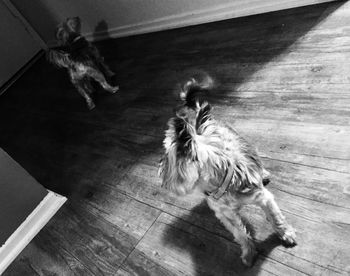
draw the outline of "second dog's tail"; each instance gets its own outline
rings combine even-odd
[[[195,109],[196,107],[197,102],[200,104],[204,102],[204,97],[205,99],[207,95],[208,97],[209,92],[213,86],[213,81],[211,77],[207,75],[205,75],[201,80],[197,80],[197,79],[193,77],[191,78],[183,84],[181,89],[180,92],[180,99],[185,102],[186,105],[191,108]]]

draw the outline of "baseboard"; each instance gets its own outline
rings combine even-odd
[[[234,18],[258,14],[292,8],[335,1],[333,0],[248,0],[239,0],[223,5],[218,5],[214,8],[197,10],[193,12],[188,12],[165,17],[149,21],[145,21],[140,23],[127,25],[110,29],[99,33],[85,33],[84,35],[91,41],[103,40],[109,38],[115,38],[140,34],[165,30],[211,22]],[[52,46],[56,44],[52,41],[47,44]]]
[[[36,54],[35,54],[33,58],[32,58],[22,67],[14,74],[11,78],[0,87],[0,95],[1,95],[17,81],[22,75],[36,63],[36,61],[44,55],[44,51],[42,50],[41,50]]]
[[[50,191],[48,193],[45,197],[40,203],[34,210],[20,226],[10,237],[0,249],[0,276],[10,264],[36,235],[47,223],[51,218],[59,209],[63,205],[66,200],[66,198]]]

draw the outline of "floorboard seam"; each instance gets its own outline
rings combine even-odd
[[[282,262],[270,257],[263,255],[268,259],[270,259],[278,263],[291,269],[295,271],[297,271],[303,274],[308,276],[312,276],[313,275],[304,272],[296,268],[292,267],[287,264]]]
[[[135,200],[143,204],[145,204],[152,208],[159,210],[162,213],[169,215],[186,223],[190,225],[198,228],[206,232],[218,237],[225,239],[225,240],[238,246],[238,244],[233,240],[235,239],[230,239],[225,236],[218,233],[213,232],[199,225],[193,223],[189,221],[170,213],[152,205],[135,198],[125,192],[118,189],[118,192]],[[303,258],[301,258],[292,254],[289,254],[298,259],[299,258],[310,263],[322,268],[326,268],[323,266]],[[269,258],[284,265],[286,265],[270,257],[263,255],[267,258]],[[160,215],[159,215],[152,225],[151,226],[147,231],[151,228],[156,221]],[[171,225],[163,222],[162,222],[170,227],[175,227]],[[289,268],[299,271],[298,269],[295,269],[291,267]],[[142,237],[137,244],[144,238]],[[124,268],[122,266],[124,263],[124,261],[120,268]],[[304,272],[301,272],[308,276],[310,274],[305,274]],[[184,210],[191,211],[187,209],[186,209],[182,209]],[[290,213],[286,210],[283,211],[289,213]],[[289,252],[287,251],[281,250],[284,252]],[[132,251],[136,248],[136,244],[135,247]],[[296,214],[291,213],[294,215]],[[285,266],[289,267],[288,265]],[[282,249],[277,249],[280,250]]]
[[[63,246],[59,246],[64,250],[68,252],[66,253],[68,253],[77,260],[87,269],[94,275],[97,275],[87,267],[86,266],[83,261],[80,261],[80,260],[76,255],[75,253],[69,253],[69,251]],[[55,235],[61,237],[64,236],[60,234],[59,231],[54,228],[53,227],[52,231],[57,234]],[[82,238],[83,240],[84,236],[78,233],[77,232],[77,236],[79,236],[81,240]],[[92,255],[95,255],[93,251],[89,248],[84,249],[90,251],[91,254],[92,252]],[[114,267],[109,263],[107,263],[106,266],[110,267]],[[98,262],[93,262],[91,263],[95,264]],[[91,260],[89,256],[88,258],[90,260]],[[98,260],[98,257],[97,258]]]
[[[30,261],[28,261],[28,265],[31,270],[36,274],[34,275],[40,276],[40,274],[33,266]]]
[[[145,236],[153,226],[158,219],[161,215],[163,213],[161,210],[160,212],[156,218],[154,220],[150,226],[145,232],[135,245],[134,247],[125,258],[123,262],[122,262],[118,268],[119,270],[120,268],[126,270],[126,268],[124,266],[125,263],[129,257],[136,249],[136,248],[143,239]]]
[[[333,271],[337,273],[340,273],[337,271],[335,271],[328,266],[330,266],[331,265],[324,266],[320,264],[316,263],[306,259],[299,256],[297,256],[288,251],[286,251],[284,252],[296,258],[298,258],[306,262],[310,263],[326,270],[328,270]],[[344,271],[341,268],[335,267],[338,269]],[[345,270],[344,272],[346,272]]]
[[[323,167],[316,166],[312,165],[303,164],[295,162],[273,158],[267,156],[263,156],[261,157],[270,160],[286,163],[295,165],[304,166],[306,167],[320,169],[335,172],[343,174],[350,175],[350,173],[340,171],[327,168]]]
[[[322,204],[323,204],[340,208],[350,211],[350,208],[348,207],[338,205],[326,202],[324,202],[311,198],[296,194],[283,190],[276,187],[272,187],[269,189],[273,190],[274,189],[288,194],[294,196],[309,200],[315,202]]]
[[[56,246],[62,249],[60,250],[63,250],[70,256],[77,261],[86,269],[92,274],[90,275],[97,275],[87,267],[84,264],[84,263],[75,256],[72,254],[67,250],[63,247],[59,245]],[[70,271],[72,271],[74,275],[77,275],[70,265],[62,255],[59,251],[57,253],[60,255],[63,260],[67,265]]]

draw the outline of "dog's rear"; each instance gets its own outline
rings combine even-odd
[[[204,126],[206,121],[210,118],[212,109],[210,104],[207,101],[210,96],[214,87],[214,81],[209,75],[205,75],[201,76],[201,80],[197,80],[193,77],[186,81],[181,87],[179,95],[183,103],[183,105],[177,109],[176,115],[179,117],[186,117],[189,122],[194,124],[198,131],[200,125]],[[270,173],[266,169],[262,168],[262,182],[264,186],[270,183]],[[259,159],[257,156],[257,162]]]

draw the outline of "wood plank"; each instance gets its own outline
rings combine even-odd
[[[349,154],[345,147],[347,146],[346,141],[349,134],[348,127],[342,126],[318,124],[312,123],[308,124],[304,122],[299,124],[294,122],[287,122],[281,121],[277,123],[272,118],[276,115],[272,113],[270,119],[248,120],[241,119],[227,111],[227,108],[217,108],[214,111],[219,119],[222,118],[231,123],[236,129],[250,140],[259,148],[259,140],[264,139],[262,143],[266,144],[268,139],[271,149],[278,152],[282,146],[284,152],[289,150],[293,153],[306,154],[338,159],[349,159]],[[129,115],[133,114],[134,121],[128,120],[124,121],[120,120],[113,126],[117,129],[124,129],[127,124],[128,128],[138,132],[150,135],[161,135],[158,128],[163,127],[165,116],[159,116],[159,112],[144,112],[138,109],[130,109],[126,114],[127,118],[131,118]],[[93,131],[97,135],[90,140],[99,143],[97,139],[101,139],[109,136],[113,141],[113,131],[110,135],[102,133],[99,135],[100,128]],[[285,140],[286,144],[274,143],[278,138],[278,141]],[[293,145],[299,149],[299,153],[293,149]],[[78,131],[78,126],[73,125],[73,129]],[[155,115],[158,120],[151,120]],[[324,133],[329,133],[329,136],[325,136]],[[260,113],[251,116],[256,117]],[[252,135],[255,139],[249,139]],[[292,137],[290,134],[296,135]],[[233,106],[233,113],[235,109]],[[279,135],[276,137],[272,136]]]
[[[240,253],[237,245],[233,243],[228,243],[226,239],[212,234],[202,229],[166,214],[162,214],[147,233],[123,265],[123,269],[127,271],[132,275],[141,275],[145,273],[152,275],[255,275],[259,273],[259,275],[305,275],[304,273],[287,266],[266,258],[258,260],[255,266],[251,269],[247,269],[241,264],[239,256]]]
[[[349,149],[350,145],[347,143],[350,132],[350,128],[347,126],[339,126],[315,124],[284,122],[264,120],[257,119],[253,121],[248,121],[231,118],[229,114],[227,114],[227,120],[230,121],[230,120],[234,121],[234,125],[233,125],[242,136],[247,138],[251,143],[259,148],[267,148],[276,152],[289,151],[293,153],[306,154],[338,159],[349,159]],[[276,139],[278,136],[278,142]]]
[[[121,268],[120,268],[117,273],[116,275],[121,276],[128,276],[132,275],[132,274]]]
[[[10,276],[23,275],[35,275],[35,276],[39,275],[31,266],[30,262],[29,261],[25,259],[21,259],[20,261],[16,261],[16,265],[12,265],[11,267],[6,270],[6,274],[4,274]]]
[[[295,267],[301,269],[297,264],[304,263],[309,263],[308,268],[311,275],[315,267],[319,270],[326,269],[324,263],[334,266],[333,270],[342,272],[341,267],[345,265],[348,248],[348,245],[343,242],[347,235],[350,211],[332,205],[327,207],[328,212],[326,214],[323,202],[315,201],[305,201],[305,198],[291,197],[291,194],[281,191],[279,185],[270,184],[271,189],[275,194],[277,200],[291,222],[298,229],[301,241],[296,250],[297,253],[285,251],[284,249],[280,249],[271,255],[278,261],[283,262],[284,258],[291,254],[297,256],[289,264]],[[229,233],[224,229],[210,212],[201,210],[201,208],[195,208],[201,202],[196,199],[179,199],[159,189],[159,178],[157,181],[155,174],[156,168],[138,164],[121,182],[114,182],[110,187],[107,182],[100,184],[100,188],[113,196],[117,196],[122,192],[124,192],[140,201],[173,215],[218,235],[226,237],[226,239],[232,239]],[[272,233],[272,228],[266,225],[262,213],[254,211],[248,209],[246,214],[251,220],[253,225],[259,230],[258,233]],[[344,259],[338,257],[337,263],[333,264],[333,261],[328,254],[321,249],[325,246],[334,250],[343,252]],[[313,232],[321,233],[325,240],[330,243],[326,245],[322,243],[323,239],[315,243]],[[310,250],[315,251],[312,257],[309,254]],[[257,240],[263,240],[261,237],[257,236]],[[208,218],[202,215],[209,214]],[[333,229],[335,225],[337,229]]]
[[[89,203],[85,204],[83,200],[72,199],[75,203],[71,203],[63,208],[33,241],[41,244],[46,237],[51,239],[52,246],[59,247],[62,252],[60,253],[63,263],[68,263],[70,272],[66,274],[89,275],[81,271],[83,269],[93,273],[90,275],[115,275],[120,265],[134,248],[138,241],[144,234],[153,222],[159,216],[159,211],[142,204],[129,199],[122,195],[117,198],[103,197],[103,204],[97,199],[99,194],[96,192],[88,195]],[[12,266],[16,266],[16,262],[23,262],[23,258],[27,261],[27,255],[23,252],[20,258],[15,261]],[[66,270],[61,263],[57,269],[61,272]],[[40,276],[43,270],[47,268],[36,268]],[[35,260],[29,257],[28,262],[35,265]],[[35,248],[35,256],[42,253]],[[10,266],[9,271],[17,271]],[[43,244],[44,248],[47,249],[47,244]],[[69,264],[74,261],[79,264]],[[54,268],[48,271],[53,273]]]
[[[131,234],[122,231],[117,226],[106,221],[100,216],[92,215],[84,205],[75,203],[69,205],[60,212],[51,223],[47,225],[46,230],[51,232],[60,242],[60,246],[71,253],[74,258],[78,259],[91,271],[96,275],[115,275],[120,265],[133,249],[137,243],[138,239]]]
[[[323,198],[310,201],[305,199],[305,195],[318,194],[323,196],[328,193],[316,193],[310,186],[310,190],[299,193],[302,198],[298,197],[290,197],[295,194],[297,189],[293,183],[293,176],[299,174],[293,172],[284,179],[291,179],[291,182],[285,186],[280,184],[278,179],[270,184],[270,188],[276,194],[276,198],[283,210],[289,214],[301,216],[306,220],[317,221],[321,230],[329,224],[338,225],[337,228],[341,228],[344,230],[329,230],[329,232],[335,231],[330,237],[326,230],[325,236],[328,236],[328,241],[333,240],[334,249],[340,250],[342,246],[336,242],[339,236],[343,236],[345,240],[349,216],[349,209],[344,208],[331,205],[326,207],[323,204],[328,202]],[[190,199],[186,202],[182,199],[177,199],[167,195],[159,189],[159,179],[157,180],[155,176],[156,169],[149,166],[139,165],[134,168],[136,169],[129,172],[125,185],[122,181],[117,187],[130,194],[133,194],[141,200],[158,207],[167,212],[176,216],[185,216],[188,221],[194,221],[185,214],[199,202]],[[327,172],[325,172],[325,175],[321,175],[314,183],[325,189],[328,185],[326,178]],[[299,225],[297,222],[293,222],[296,228],[309,229],[304,222]],[[330,195],[330,199],[336,206],[337,195],[333,200]],[[215,227],[205,225],[206,229],[212,229],[214,232]],[[342,202],[347,206],[349,201],[345,198]],[[137,181],[135,176],[131,176],[135,173],[141,180]],[[319,173],[306,173],[306,175],[316,175]],[[208,223],[206,219],[202,219],[204,224]],[[323,180],[325,184],[319,183],[319,180]],[[148,185],[143,184],[147,181],[151,183]],[[348,251],[345,246],[342,250]],[[325,208],[330,211],[325,213]],[[300,185],[309,186],[303,183]],[[263,222],[257,224],[261,226]],[[305,254],[306,259],[309,255]],[[323,257],[327,258],[327,254]],[[321,265],[323,263],[317,262]],[[288,193],[284,192],[285,189]]]
[[[139,239],[141,238],[154,221],[160,215],[160,210],[134,199],[122,193],[110,193],[106,194],[101,183],[101,187],[95,190],[89,199],[87,204],[84,205],[87,210],[97,216],[102,216],[104,219],[117,226],[123,231]],[[94,187],[97,183],[96,182],[92,182]],[[91,185],[86,187],[92,187]]]
[[[24,249],[20,255],[9,267],[5,272],[4,275],[19,275],[17,269],[17,262],[22,263],[29,263],[32,270],[37,274],[42,276],[47,275],[94,275],[91,271],[86,268],[80,261],[75,258],[67,251],[60,246],[60,241],[53,235],[44,228],[36,238]]]
[[[238,118],[223,108],[217,108],[214,111],[218,118],[227,121],[239,131],[243,136],[248,138],[253,144],[260,148],[260,144],[268,145],[273,152],[290,151],[293,153],[314,155],[332,159],[349,159],[346,141],[350,131],[348,126],[329,125],[310,123],[311,124],[292,122],[277,121],[270,119],[263,119],[247,120]],[[132,122],[128,120],[126,122],[119,120],[120,124],[115,124],[115,129],[125,129],[125,125],[128,125],[129,129],[136,132],[159,137],[158,142],[161,143],[161,133],[158,128],[164,128],[165,116],[161,116],[156,112],[145,112],[135,109],[131,109],[124,115],[132,115],[137,116],[136,120]],[[93,145],[103,145],[101,139],[108,138],[112,141],[117,134],[105,127],[106,134],[102,132],[103,128],[94,127],[93,132],[88,135],[95,134],[87,142],[93,142]],[[72,124],[72,131],[79,133],[81,125]],[[66,134],[73,138],[75,132]],[[90,131],[89,127],[83,130]],[[281,139],[286,142],[281,144]],[[326,137],[324,133],[330,133]],[[78,138],[75,142],[81,142]]]

